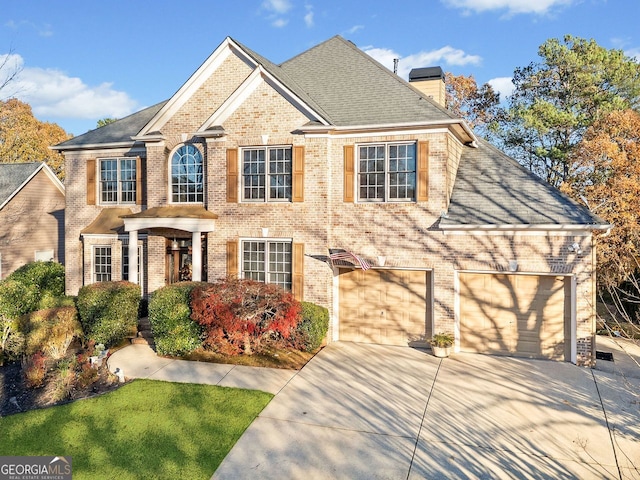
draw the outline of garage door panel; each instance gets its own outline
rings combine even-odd
[[[535,358],[564,359],[568,351],[565,339],[565,333],[568,329],[570,311],[568,282],[564,277],[508,274],[460,274],[460,317],[461,349],[467,351],[524,356]],[[486,301],[489,293],[491,297],[491,302]]]
[[[358,270],[341,270],[339,281],[339,302],[340,340],[397,345],[406,345],[411,342],[424,340],[427,329],[427,271],[381,270],[370,270],[364,271]]]

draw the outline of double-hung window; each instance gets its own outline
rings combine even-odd
[[[260,148],[246,148],[242,150],[243,194],[243,201],[291,201],[292,191],[292,147],[262,147]]]
[[[367,202],[392,202],[415,201],[416,197],[416,143],[384,143],[380,144],[360,145],[358,149],[358,178],[359,200]]]
[[[137,179],[136,162],[136,158],[108,158],[104,159],[100,159],[99,165],[100,173],[100,200],[102,204],[123,204],[136,203],[136,185]]]
[[[112,265],[112,254],[110,246],[93,246],[93,282],[102,282],[111,281]]]
[[[171,161],[171,201],[174,203],[203,203],[204,197],[204,187],[203,158],[198,148],[193,145],[183,145],[174,152]]]
[[[258,281],[277,284],[286,290],[291,290],[292,286],[292,243],[289,241],[277,241],[247,240],[242,242],[242,274],[243,278],[252,279]]]

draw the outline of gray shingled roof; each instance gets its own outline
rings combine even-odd
[[[108,144],[113,143],[132,142],[131,137],[136,135],[168,101],[164,101],[99,128],[93,130],[56,145],[56,147],[80,147],[85,145]]]
[[[465,147],[460,163],[447,216],[439,222],[442,227],[496,225],[590,225],[604,227],[607,223],[582,206],[542,180],[486,141],[478,140],[479,148]]]
[[[0,163],[0,205],[3,205],[16,191],[41,165],[41,162],[30,162],[28,163]]]
[[[329,116],[328,121],[337,126],[375,125],[447,120],[454,118],[448,111],[423,95],[406,82],[373,59],[350,42],[338,35],[283,63],[281,67]]]

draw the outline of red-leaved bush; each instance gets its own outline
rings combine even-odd
[[[216,283],[194,289],[191,296],[192,319],[204,328],[205,346],[226,355],[259,353],[263,346],[275,343],[285,347],[292,346],[288,344],[294,331],[301,319],[301,305],[292,295],[276,285],[241,279],[226,279]]]

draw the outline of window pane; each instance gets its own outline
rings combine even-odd
[[[385,161],[384,154],[384,146],[375,145],[371,146],[363,146],[359,148],[359,165],[360,171],[359,175],[360,195],[360,199],[380,201],[384,199],[384,165]]]
[[[389,200],[402,200],[409,201],[415,199],[416,160],[415,153],[415,144],[402,144],[400,145],[390,145],[389,150],[390,157],[389,160]]]
[[[120,179],[121,185],[120,189],[121,193],[121,203],[135,203],[136,199],[136,159],[120,159]]]
[[[94,249],[94,281],[96,282],[111,281],[111,247],[107,246],[96,246]]]
[[[269,159],[270,185],[269,198],[274,199],[291,200],[291,148],[273,148],[269,150]]]
[[[265,153],[264,149],[248,149],[243,151],[243,173],[244,195],[244,200],[265,200]]]
[[[265,242],[249,241],[247,242],[243,242],[243,277],[264,282],[265,280]]]
[[[203,203],[204,182],[203,163],[202,157],[199,150],[194,145],[186,145],[179,148],[174,154],[172,158],[171,170],[172,180],[172,201],[183,203]]]
[[[118,174],[117,170],[118,168],[118,163],[116,159],[104,159],[100,161],[100,178],[101,200],[102,203],[113,203],[117,202]]]

